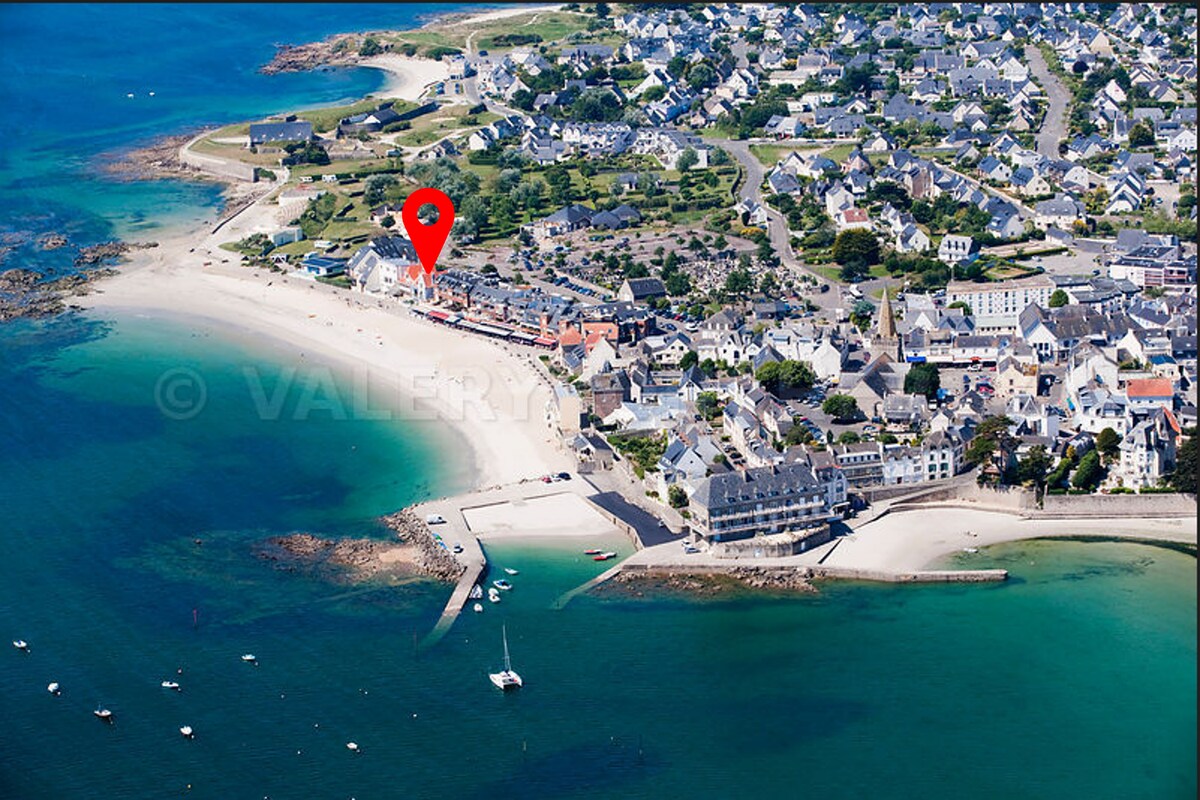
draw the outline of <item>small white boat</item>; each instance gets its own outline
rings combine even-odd
[[[979,552],[978,548],[972,547],[963,547],[963,552],[970,554],[974,554]]]
[[[51,682],[47,687],[47,691],[51,694],[55,696],[61,695],[61,690],[59,682]]]
[[[498,589],[503,591],[507,591],[512,589],[512,584],[505,579],[499,579],[493,582],[493,586]]]
[[[506,631],[506,626],[502,626],[502,632],[504,647],[504,669],[497,673],[489,673],[489,679],[495,686],[503,691],[521,687],[524,684],[519,674],[512,670],[507,642]]]
[[[477,584],[473,586],[468,595],[469,599],[477,600],[483,597],[483,587]]]
[[[12,644],[16,649],[27,652],[29,651],[29,646],[24,640],[18,639],[12,641]]]
[[[504,568],[504,570],[507,574],[511,575],[515,575],[519,574],[518,570],[511,568]]]
[[[181,686],[176,682],[167,680],[161,681],[161,687],[167,689],[177,691],[181,691]]]
[[[109,709],[98,706],[97,708],[93,713],[95,716],[105,722],[111,722],[113,717],[112,713]]]
[[[152,91],[148,93],[151,97],[155,96],[156,93]]]
[[[473,610],[477,613],[482,613],[484,609],[483,604],[476,602],[473,606]]]
[[[240,657],[243,662],[257,664],[257,657],[253,654],[245,654]]]
[[[187,739],[194,739],[194,732],[192,726],[185,725],[178,728],[182,736]]]
[[[126,97],[129,98],[133,98],[135,95],[132,93],[127,93]]]
[[[490,587],[488,590],[488,599],[493,603],[499,603],[501,600],[500,594],[498,590]]]
[[[351,741],[346,744],[347,749],[353,752],[359,752],[359,747],[357,743]]]

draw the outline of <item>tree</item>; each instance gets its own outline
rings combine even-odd
[[[382,53],[383,49],[379,42],[374,37],[366,36],[359,49],[359,56],[368,57],[378,55]]]
[[[964,301],[955,301],[947,306],[948,309],[962,309],[965,316],[972,316],[973,312],[969,304]]]
[[[980,464],[987,460],[998,449],[1006,450],[1012,447],[1014,440],[1008,430],[1012,423],[1008,417],[1004,416],[988,417],[980,423],[964,454],[964,459],[971,464]]]
[[[1051,463],[1051,458],[1042,445],[1037,445],[1030,449],[1027,455],[1018,463],[1017,472],[1018,481],[1040,487],[1045,483],[1047,473]]]
[[[1069,301],[1069,298],[1066,292],[1062,289],[1056,289],[1051,295],[1049,299],[1049,308],[1058,308],[1067,305]]]
[[[1197,471],[1200,466],[1197,456],[1197,428],[1193,427],[1184,431],[1188,438],[1177,448],[1175,469],[1168,478],[1169,482],[1177,491],[1196,494]]]
[[[654,85],[645,90],[639,98],[640,102],[648,103],[655,102],[662,99],[666,95],[667,91],[666,87],[661,85]]]
[[[1072,477],[1071,482],[1073,487],[1089,491],[1094,490],[1099,483],[1103,476],[1103,470],[1098,452],[1094,449],[1088,451],[1082,458]]]
[[[938,368],[936,364],[927,362],[913,364],[905,376],[904,385],[904,392],[910,394],[920,394],[931,400],[935,399],[940,386],[940,377]]]
[[[1119,457],[1121,438],[1112,427],[1105,427],[1097,436],[1095,442],[1096,448],[1105,459],[1111,463],[1114,460]]]
[[[699,362],[699,355],[694,351],[689,350],[681,359],[679,365],[680,369],[685,371],[698,364]]]
[[[843,394],[834,394],[826,398],[822,405],[822,411],[832,417],[835,422],[841,423],[851,421],[859,416],[860,411],[856,398]]]
[[[762,277],[759,284],[759,289],[760,293],[769,298],[776,296],[779,291],[779,284],[774,272],[767,272]]]
[[[1144,122],[1138,122],[1129,128],[1128,137],[1128,143],[1130,148],[1151,147],[1155,145],[1155,136],[1153,130]]]
[[[854,444],[861,441],[861,436],[856,432],[852,430],[848,430],[840,434],[836,441],[837,444]]]
[[[701,415],[710,420],[717,416],[720,412],[720,406],[717,394],[711,391],[698,393],[696,403],[697,409]]]
[[[777,395],[787,391],[801,394],[807,392],[816,381],[816,375],[808,363],[791,360],[766,363],[755,372],[755,378],[767,391]]]
[[[688,499],[686,491],[680,485],[671,485],[668,491],[668,499],[669,505],[673,508],[682,508],[688,504]]]
[[[677,169],[681,172],[685,172],[698,163],[699,159],[698,155],[695,149],[689,146],[685,148],[678,158],[676,164]]]
[[[604,3],[596,3],[594,9],[595,16],[602,20],[607,18],[610,10],[608,4]]]
[[[834,241],[832,253],[834,260],[840,264],[846,264],[852,262],[859,262],[869,265],[879,262],[880,248],[876,235],[871,230],[857,229],[851,229],[840,232]]]
[[[753,279],[749,271],[740,267],[731,271],[727,276],[724,286],[724,290],[731,295],[743,295],[753,291]]]

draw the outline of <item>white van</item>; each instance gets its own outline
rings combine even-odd
[[[426,523],[430,525],[437,524],[441,524],[447,522],[442,515],[436,514],[428,514],[425,519]]]

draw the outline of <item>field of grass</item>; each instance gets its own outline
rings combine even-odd
[[[208,138],[197,141],[190,149],[196,153],[212,155],[254,165],[278,169],[282,153],[253,153],[248,149],[238,145],[217,143]]]
[[[295,112],[298,118],[311,122],[315,130],[322,133],[333,130],[341,119],[356,114],[376,109],[381,101],[377,99],[364,99],[349,105],[311,109]],[[399,113],[415,108],[416,104],[400,100],[395,100],[393,108]]]
[[[435,112],[418,118],[412,121],[412,128],[399,134],[395,140],[397,146],[413,147],[427,145],[442,139],[448,134],[456,130],[470,131],[491,123],[500,118],[497,114],[490,112],[483,112],[472,115],[466,114],[470,107],[463,105],[445,106]]]
[[[836,264],[809,264],[808,268],[830,281],[841,284],[846,283],[840,279],[840,266]],[[876,279],[890,277],[887,271],[881,264],[875,264],[869,270],[870,278]]]
[[[813,152],[822,150],[825,146],[806,144],[752,144],[749,149],[764,166],[771,167],[791,152]]]
[[[494,37],[505,34],[535,34],[541,37],[541,45],[562,39],[573,33],[586,31],[589,16],[573,12],[545,12],[531,11],[526,14],[476,25],[465,25],[460,22],[439,25],[433,28],[391,33],[380,37],[381,41],[390,43],[394,46],[409,44],[418,48],[418,53],[423,54],[435,47],[452,47],[465,51],[467,47],[467,37],[473,31],[477,31],[473,39],[476,49],[496,50],[503,51],[512,47],[495,46]]]

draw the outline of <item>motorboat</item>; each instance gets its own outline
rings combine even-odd
[[[593,556],[593,561],[606,561],[616,557],[617,553],[610,551]]]
[[[476,602],[473,606],[473,610],[477,613],[482,613],[484,609],[483,604]]]
[[[492,587],[489,587],[488,592],[488,599],[493,603],[499,603],[501,600],[500,594],[498,590]]]
[[[603,551],[602,550],[593,548],[593,549],[584,550],[584,554],[592,556],[600,555]]]
[[[499,579],[492,582],[494,587],[503,591],[507,591],[512,589],[512,584],[505,579]]]
[[[101,720],[107,723],[111,723],[113,718],[113,713],[109,709],[98,706],[93,712],[94,715]]]
[[[509,575],[515,575],[519,574],[518,570],[511,568],[504,568],[504,571]]]
[[[247,653],[242,655],[241,658],[242,662],[257,664],[257,659],[255,655]]]
[[[504,651],[504,669],[497,673],[490,673],[489,678],[494,685],[503,691],[523,687],[523,682],[519,674],[512,670],[506,635],[506,626],[502,626],[502,631]]]
[[[29,651],[29,646],[24,640],[18,639],[12,641],[12,644],[16,649],[27,652]]]
[[[51,682],[47,687],[47,691],[51,694],[55,696],[61,696],[61,691],[60,684],[57,682]]]
[[[175,691],[181,691],[181,687],[177,682],[166,680],[161,682],[161,688],[169,689]]]
[[[192,727],[187,725],[185,725],[178,728],[182,736],[187,739],[194,739],[194,731]]]
[[[353,752],[359,752],[360,749],[358,744],[352,741],[346,744],[347,749]]]

